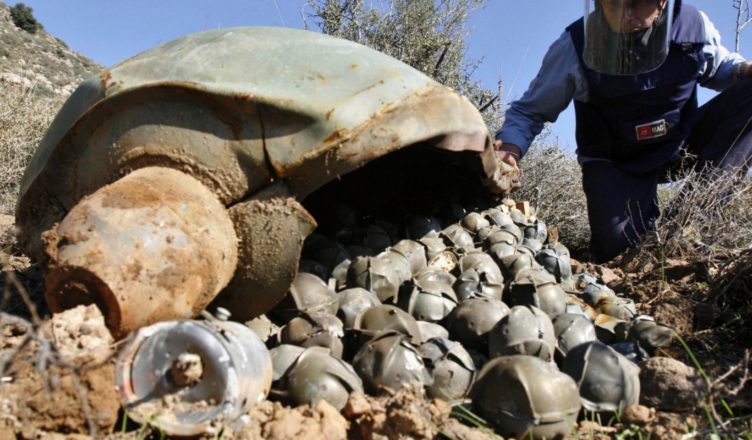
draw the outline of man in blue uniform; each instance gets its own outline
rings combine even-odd
[[[544,57],[540,71],[522,98],[512,103],[495,143],[500,159],[515,167],[546,122],[553,122],[573,98],[575,103],[577,151],[583,174],[583,186],[587,199],[593,257],[598,262],[608,261],[635,243],[652,227],[658,215],[657,186],[680,161],[686,166],[688,159],[697,170],[733,170],[746,173],[752,153],[752,78],[752,64],[721,45],[719,33],[704,13],[678,0],[588,0],[584,17],[569,26]],[[710,101],[698,107],[697,84],[722,92]]]

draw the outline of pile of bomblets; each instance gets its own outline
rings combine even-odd
[[[619,296],[588,273],[572,273],[569,251],[525,205],[508,200],[496,207],[476,212],[452,209],[456,221],[446,225],[435,217],[408,216],[402,225],[359,219],[346,206],[337,207],[340,224],[331,238],[316,232],[306,240],[299,273],[284,301],[267,314],[247,323],[270,348],[274,371],[272,397],[294,405],[314,403],[322,398],[341,410],[353,391],[377,394],[385,388],[396,390],[408,382],[421,382],[429,396],[468,406],[504,436],[530,435],[551,438],[569,434],[579,415],[589,413],[615,415],[639,401],[639,364],[658,348],[671,344],[672,330],[645,316],[637,316],[634,303]]]

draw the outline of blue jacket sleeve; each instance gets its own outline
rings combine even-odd
[[[731,52],[721,44],[721,37],[718,31],[705,13],[700,11],[705,25],[706,41],[703,50],[707,62],[704,70],[701,74],[700,80],[700,84],[705,87],[718,91],[724,90],[733,84],[737,79],[735,73],[738,65],[744,63],[745,59],[738,53]]]
[[[582,101],[588,101],[587,86],[577,53],[569,33],[565,31],[550,47],[542,62],[539,72],[521,98],[513,102],[505,113],[502,127],[496,135],[496,139],[516,145],[522,150],[522,156],[526,153],[533,140],[542,130],[546,122],[554,122],[565,109],[573,98]]]

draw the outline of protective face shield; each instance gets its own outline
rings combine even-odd
[[[591,69],[603,74],[616,75],[636,75],[656,69],[663,63],[668,55],[674,6],[675,0],[585,0],[585,38],[583,50],[583,58],[586,65]]]

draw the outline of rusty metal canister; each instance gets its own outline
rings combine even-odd
[[[273,370],[269,351],[255,333],[242,324],[216,319],[207,321],[187,320],[162,322],[140,329],[120,354],[117,364],[117,384],[121,400],[129,418],[141,423],[148,423],[159,428],[170,436],[195,436],[201,434],[215,434],[212,429],[224,425],[240,427],[245,421],[243,416],[252,406],[266,398],[270,390]]]
[[[110,330],[117,339],[143,326],[162,321],[195,318],[231,280],[237,264],[237,239],[232,221],[215,194],[195,178],[176,170],[160,167],[147,167],[134,171],[81,200],[45,238],[50,265],[45,281],[45,296],[52,311],[57,312],[83,304],[96,303],[103,313]]]

